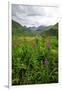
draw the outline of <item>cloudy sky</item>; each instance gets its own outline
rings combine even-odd
[[[12,19],[16,21],[22,25],[25,26],[29,27],[36,26],[36,27],[42,25],[46,25],[47,26],[56,24],[58,21],[58,7],[54,6],[56,7],[49,7],[51,6],[47,7],[39,6],[27,5],[13,4],[12,5]]]

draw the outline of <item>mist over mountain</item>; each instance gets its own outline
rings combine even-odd
[[[30,30],[35,30],[33,31],[38,30],[43,30],[48,26],[46,26],[40,25],[42,26],[34,27],[36,26],[27,28]]]
[[[29,27],[23,26],[13,20],[12,21],[12,30],[13,34],[24,35],[26,35],[33,36],[37,34],[42,35],[42,34],[45,35],[43,34],[50,35],[56,35],[57,37],[58,29],[58,23],[54,25],[46,26],[42,26],[42,25],[38,27],[33,26],[35,27]]]

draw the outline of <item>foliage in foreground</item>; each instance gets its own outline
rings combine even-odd
[[[29,84],[35,84],[50,83],[57,83],[58,81],[58,54],[57,56],[58,52],[57,48],[58,46],[57,38],[55,36],[47,37],[37,36],[39,37],[23,37],[13,36],[13,40],[11,41],[13,41],[12,52],[12,85],[16,85]]]

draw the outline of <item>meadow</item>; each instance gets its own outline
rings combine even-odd
[[[58,81],[58,40],[56,36],[46,36],[48,35],[44,36],[40,35],[32,36],[17,35],[13,34],[12,37],[12,85],[21,85],[34,84],[38,84],[53,83],[57,83]]]

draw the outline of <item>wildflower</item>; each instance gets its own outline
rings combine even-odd
[[[33,48],[36,48],[36,44],[34,43],[32,43]]]
[[[47,43],[46,41],[46,46],[49,50],[51,48],[51,44],[49,40]]]
[[[50,43],[47,43],[47,48],[51,48],[51,47]]]
[[[48,60],[47,57],[44,61],[44,65],[48,65]]]

